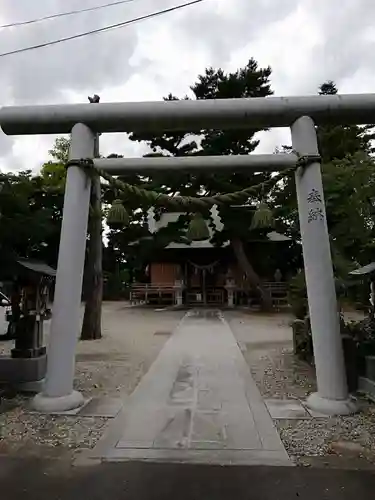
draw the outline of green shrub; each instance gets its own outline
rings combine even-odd
[[[351,321],[345,324],[346,333],[350,335],[354,339],[358,345],[360,353],[364,356],[369,355],[375,355],[375,320],[369,316],[364,319],[360,321]]]
[[[308,304],[306,287],[305,276],[304,272],[301,271],[291,279],[289,283],[288,297],[289,303],[291,307],[292,312],[297,319],[303,320],[306,316],[308,312]]]

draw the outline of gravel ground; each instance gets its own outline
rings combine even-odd
[[[157,355],[183,315],[183,311],[157,311],[150,309],[129,308],[126,303],[104,303],[103,312],[103,338],[96,341],[79,342],[77,347],[75,387],[87,397],[98,396],[109,396],[123,399],[132,392]],[[71,455],[76,449],[92,448],[101,436],[109,419],[72,416],[54,416],[34,414],[27,410],[29,398],[17,396],[16,398],[5,399],[0,407],[0,454],[7,454],[49,456],[58,456]],[[11,346],[9,342],[0,344],[0,351],[8,352]]]
[[[302,420],[278,420],[276,423],[285,447],[290,455],[300,464],[311,464],[303,459],[307,457],[323,457],[335,455],[339,457],[364,459],[375,465],[375,415],[373,406],[366,406],[361,413],[347,417],[318,418]]]
[[[158,311],[147,309],[130,308],[124,303],[106,303],[103,308],[103,339],[96,341],[78,342],[75,385],[86,397],[103,395],[124,398],[132,392],[157,355],[183,315],[182,311]],[[282,314],[273,315],[249,314],[240,311],[225,313],[261,393],[265,398],[297,398],[303,400],[315,387],[314,370],[306,364],[294,359],[292,352],[292,333],[289,325],[290,317]],[[0,454],[52,457],[71,456],[77,449],[92,448],[101,436],[109,419],[88,417],[35,415],[27,411],[28,399],[20,397],[5,400],[0,409]],[[375,462],[375,407],[364,402],[364,410],[360,414],[349,417],[296,420],[279,420],[275,421],[285,446],[291,456],[298,464],[311,465],[310,458],[321,458],[327,460],[333,456],[349,456],[363,457],[368,462]],[[9,343],[0,343],[0,352],[8,352]]]
[[[248,314],[244,312],[232,312],[225,315],[234,333],[260,392],[265,398],[292,399],[305,400],[307,395],[316,390],[316,385],[314,369],[307,364],[296,359],[293,355],[292,330],[289,326],[290,316],[281,314],[277,315]],[[310,458],[324,459],[319,464],[330,464],[328,460],[333,456],[339,459],[333,466],[340,466],[341,459],[362,459],[367,463],[375,463],[375,406],[364,400],[359,400],[363,411],[355,415],[346,417],[314,418],[295,420],[274,420],[285,447],[297,464],[310,466],[315,464]],[[361,460],[357,464],[361,469]]]

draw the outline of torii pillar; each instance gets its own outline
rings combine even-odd
[[[88,218],[90,198],[91,180],[82,167],[71,165],[67,171],[63,215],[57,271],[55,294],[47,361],[47,373],[43,391],[34,397],[33,406],[36,410],[44,412],[54,412],[65,411],[76,408],[82,405],[84,401],[82,394],[77,391],[73,390],[73,385],[75,366],[75,354],[80,322],[81,296],[85,255]],[[79,123],[72,128],[70,159],[94,158],[95,140],[96,135],[84,124]]]
[[[340,327],[331,257],[329,238],[327,225],[320,163],[316,162],[298,169],[295,176],[305,272],[311,325],[318,391],[310,395],[307,400],[307,404],[311,409],[325,414],[336,415],[352,414],[356,409],[356,405],[349,396],[348,392]],[[319,155],[315,126],[313,120],[307,116],[303,116],[294,122],[291,128],[293,149],[301,156],[308,155]]]

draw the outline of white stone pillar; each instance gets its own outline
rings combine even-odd
[[[47,373],[43,391],[35,396],[33,403],[35,409],[46,412],[71,410],[80,406],[83,402],[83,396],[78,392],[73,390],[73,383],[75,367],[75,351],[79,332],[82,285],[86,243],[91,181],[83,169],[77,166],[70,166],[67,171],[62,228],[61,232],[54,303],[49,344],[47,354]],[[87,126],[79,123],[72,128],[70,159],[90,158],[94,156],[95,136]]]
[[[182,288],[178,288],[180,289],[177,289],[176,298],[176,302],[177,306],[181,306],[183,305],[183,301]]]
[[[308,396],[307,405],[312,409],[329,415],[353,413],[356,407],[348,395],[347,384],[334,281],[328,232],[326,218],[320,163],[316,162],[304,167],[300,167],[296,173],[296,185],[305,272],[311,324],[318,391]],[[318,150],[316,132],[314,123],[310,117],[304,116],[295,121],[291,128],[293,149],[300,155],[318,155]]]
[[[176,292],[175,294],[176,300],[176,305],[180,307],[183,306],[183,294],[184,284],[182,280],[176,280],[175,283],[174,287]]]
[[[234,306],[234,286],[232,282],[227,282],[225,288],[227,292],[227,305],[229,308],[233,308]]]

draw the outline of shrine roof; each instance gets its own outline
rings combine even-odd
[[[166,246],[166,249],[180,249],[187,248],[192,249],[213,248],[216,246],[211,242],[214,232],[213,225],[216,230],[220,232],[225,228],[222,222],[216,205],[214,205],[210,211],[210,217],[211,221],[207,225],[210,236],[207,240],[199,241],[193,241],[189,243],[173,242]],[[155,213],[152,207],[148,212],[148,229],[152,234],[157,232],[171,223],[177,222],[180,216],[184,215],[184,212],[166,212],[161,214],[159,218],[155,218]],[[270,231],[266,236],[266,240],[275,242],[290,241],[290,238],[282,234],[275,231]],[[229,246],[229,240],[220,246],[225,247]]]
[[[50,276],[56,276],[56,270],[52,268],[43,262],[33,260],[21,259],[20,259],[16,262],[23,267],[36,273],[39,274]]]

